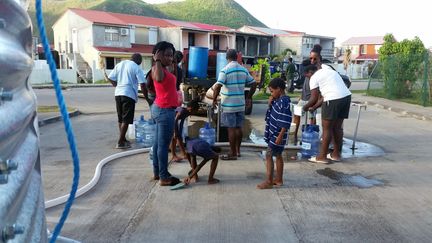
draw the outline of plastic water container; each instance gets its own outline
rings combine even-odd
[[[152,167],[153,165],[153,147],[151,147],[149,153],[149,162]]]
[[[144,146],[144,129],[146,122],[143,115],[142,114],[140,118],[135,124],[135,139],[137,146],[142,147]]]
[[[217,57],[216,70],[216,80],[218,79],[220,71],[228,64],[228,62],[226,58],[226,53],[217,53]]]
[[[208,142],[210,145],[214,145],[215,144],[215,140],[216,136],[215,130],[213,127],[212,129],[210,125],[207,121],[205,125],[205,126],[199,130],[199,138],[204,140]]]
[[[155,122],[151,119],[144,124],[144,130],[143,147],[152,147],[155,140],[155,136],[156,126]]]
[[[188,78],[207,78],[208,58],[208,48],[204,47],[199,47],[191,46],[189,49],[188,73]]]
[[[320,141],[319,138],[319,131],[318,133],[319,127],[316,125],[307,125],[302,134],[302,143],[301,150],[302,158],[309,158],[313,156],[316,156],[319,152]]]

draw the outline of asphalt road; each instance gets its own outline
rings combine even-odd
[[[430,121],[418,120],[374,107],[368,107],[367,111],[362,113],[357,140],[379,146],[386,153],[379,157],[355,157],[329,165],[318,165],[303,161],[287,161],[284,172],[285,185],[279,189],[261,191],[254,188],[263,179],[265,169],[257,151],[246,151],[240,161],[220,162],[216,175],[222,182],[217,185],[206,185],[205,180],[208,173],[208,166],[203,168],[200,182],[182,190],[174,191],[161,187],[149,180],[152,172],[145,154],[128,157],[114,161],[103,168],[103,177],[96,187],[87,194],[76,200],[61,235],[85,242],[311,242],[429,242],[432,237],[432,202],[430,150],[432,127]],[[86,109],[89,114],[72,118],[82,162],[81,186],[89,181],[97,162],[118,151],[113,148],[117,135],[115,115],[111,109],[107,91],[74,89],[69,94],[82,95],[90,101],[85,101],[72,95],[69,99],[76,103],[79,109]],[[71,180],[70,159],[62,124],[56,123],[41,127],[41,156],[45,197],[50,199],[68,192]],[[256,105],[253,114],[249,119],[252,127],[262,129],[264,105]],[[379,180],[383,185],[365,188],[342,179],[347,177]],[[356,109],[352,108],[351,116],[344,124],[345,136],[349,138],[353,136]],[[47,210],[47,221],[49,228],[53,229],[63,207]],[[171,165],[172,174],[182,177],[186,175],[189,166],[183,163]],[[43,95],[37,91],[41,101]]]

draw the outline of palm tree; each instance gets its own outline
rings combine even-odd
[[[343,63],[344,67],[344,70],[347,71],[348,67],[351,63],[351,49],[348,48],[346,49],[345,50]]]

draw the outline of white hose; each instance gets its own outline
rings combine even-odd
[[[113,160],[128,156],[149,152],[151,148],[143,148],[139,149],[136,149],[114,154],[107,157],[103,159],[97,164],[94,175],[91,181],[82,187],[78,189],[75,198],[77,198],[86,193],[90,190],[97,184],[99,180],[101,175],[101,171],[104,165],[112,161]],[[69,194],[63,196],[49,200],[45,202],[45,209],[48,209],[64,203],[68,200]],[[267,148],[267,145],[250,143],[242,143],[242,147],[259,148]],[[301,148],[300,146],[286,145],[284,150],[294,149],[296,150]],[[229,146],[229,142],[219,142],[214,144],[217,146],[224,147]]]

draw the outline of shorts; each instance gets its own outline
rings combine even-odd
[[[313,111],[309,111],[308,115],[309,117],[309,119],[315,118],[317,113],[317,109]],[[302,107],[308,103],[308,101],[306,101],[299,99],[301,100],[299,100],[297,105]],[[302,111],[302,116],[304,115],[304,111]]]
[[[278,156],[282,155],[282,153],[284,149],[284,147],[268,147],[266,151],[266,154],[270,154],[272,156]]]
[[[135,100],[129,97],[125,96],[115,96],[116,106],[118,118],[118,122],[120,123],[133,124],[134,115],[135,109]]]
[[[215,151],[210,144],[203,140],[198,139],[195,141],[193,141],[192,150],[191,152],[190,150],[190,154],[199,156],[205,159],[213,159],[217,157],[218,157],[218,155]]]
[[[334,100],[326,101],[324,101],[321,107],[322,107],[321,116],[322,114],[322,119],[331,120],[340,119],[344,119],[348,118],[351,104],[351,95],[350,95],[343,98]]]
[[[231,113],[222,112],[221,115],[221,125],[222,127],[235,128],[239,128],[243,126],[243,124],[245,117],[245,112],[243,111],[239,112],[235,112]]]

